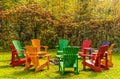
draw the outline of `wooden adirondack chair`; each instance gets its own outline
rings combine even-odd
[[[108,54],[107,53],[108,57],[108,66],[113,66],[112,59],[112,50],[115,45],[116,44],[111,44],[107,52]],[[102,63],[105,64],[106,60],[104,59]]]
[[[60,39],[59,41],[58,52],[57,50],[57,55],[62,54],[63,54],[63,48],[69,47],[68,46],[69,41],[66,39]]]
[[[32,61],[27,61],[26,59],[25,68],[24,70],[28,70],[30,67],[34,66],[35,68],[35,72],[37,72],[44,68],[46,65],[48,70],[49,68],[50,62],[49,64],[50,55],[46,55],[47,59],[45,60],[46,59],[42,60],[44,59],[39,59],[39,54],[38,56],[37,48],[32,46],[26,46],[26,58],[31,60]]]
[[[44,46],[40,45],[40,40],[38,39],[33,39],[31,40],[32,44],[33,47],[37,47],[37,51],[40,57],[41,56],[46,55],[48,50],[48,46]],[[42,52],[41,48],[45,48],[44,49]]]
[[[62,70],[62,74],[64,74],[65,68],[74,68],[74,69],[77,75],[78,73],[79,75],[78,66],[78,55],[77,54],[79,49],[78,48],[74,48],[70,47],[71,48],[64,48],[63,51],[63,57],[62,55],[59,59],[59,65],[58,63],[59,68],[59,71]],[[62,60],[61,61],[61,59],[62,59]]]
[[[20,65],[25,64],[26,58],[20,58],[17,51],[16,50],[13,44],[10,44],[10,47],[12,52],[11,61],[10,65],[15,66],[16,66]]]
[[[16,40],[13,40],[12,42],[14,46],[17,51],[20,58],[25,58],[25,50],[21,45],[20,41]]]
[[[94,54],[94,53],[92,53],[92,58],[90,60],[88,60],[86,58],[88,56],[89,57],[89,55],[88,54],[82,54],[83,57],[83,61],[82,64],[83,64],[83,69],[85,69],[86,68],[86,66],[90,67],[92,69],[98,72],[101,72],[101,68],[104,68],[106,70],[110,69],[108,68],[107,53],[104,52],[106,51],[107,48],[107,46],[100,46],[97,54],[96,53]],[[102,59],[105,59],[106,60],[105,64],[102,63]],[[104,56],[104,55],[106,55]],[[105,57],[105,58],[104,58]]]
[[[82,44],[82,51],[77,53],[80,55],[78,56],[82,56],[83,53],[86,54],[86,52],[90,49],[92,42],[91,40],[84,40]],[[86,50],[85,51],[85,49],[86,49]]]

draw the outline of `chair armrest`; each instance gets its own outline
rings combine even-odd
[[[97,48],[93,48],[89,47],[88,48],[84,48],[84,49],[89,50],[97,50]]]
[[[83,57],[87,57],[92,56],[90,54],[78,53],[78,55]]]
[[[63,58],[63,56],[61,55],[56,55],[56,58],[61,59],[59,58]]]
[[[49,47],[47,46],[39,46],[44,48],[45,48],[45,49]]]
[[[51,54],[47,54],[43,56],[46,57],[47,57],[48,62],[49,61],[51,56]]]
[[[43,55],[46,57],[51,57],[51,54],[45,54],[47,55]]]
[[[67,46],[69,47],[80,48],[82,47],[79,46]]]
[[[92,50],[92,48],[83,48],[86,50]]]
[[[45,49],[45,52],[47,52],[48,48],[48,46],[39,46]]]
[[[88,54],[80,53],[78,51],[78,55],[82,57],[87,57],[92,58],[93,55],[92,54]]]
[[[89,47],[91,48],[85,48],[83,49],[89,52],[89,54],[92,54],[92,52],[99,52],[95,50],[98,48],[93,48]]]

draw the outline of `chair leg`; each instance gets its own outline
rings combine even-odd
[[[66,69],[62,68],[62,76],[64,74],[64,70]]]
[[[40,70],[44,67],[46,66],[44,65],[39,65],[41,66],[36,66],[35,68],[35,72],[41,71]]]
[[[60,61],[59,59],[58,68],[59,66],[59,72],[60,70]]]
[[[27,70],[33,66],[31,65],[30,65],[26,67],[25,66],[24,70]]]
[[[28,70],[31,66],[32,67],[30,64],[30,62],[26,62],[25,65],[25,66],[24,70]]]
[[[60,70],[60,63],[59,65],[59,72]]]
[[[76,70],[76,74],[79,74],[79,71],[77,66]]]
[[[41,70],[41,66],[37,66],[36,68],[35,66],[35,72],[37,72]]]
[[[112,67],[113,66],[112,59],[112,53],[111,55],[110,53],[109,58],[108,64],[109,63],[108,65]]]
[[[49,63],[47,63],[47,69],[49,69]]]
[[[83,59],[83,63],[82,61],[83,66],[83,70],[87,69],[86,68],[86,64],[85,66],[86,63],[85,62],[86,58],[84,56]]]
[[[83,70],[87,69],[86,68],[86,66],[84,62],[83,64]]]
[[[106,58],[105,56],[105,68],[103,69],[108,70],[109,69],[108,66],[108,59],[107,54],[105,54]]]
[[[75,66],[74,71],[76,71],[76,67]]]

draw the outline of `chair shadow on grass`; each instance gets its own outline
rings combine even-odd
[[[10,68],[12,66],[8,65],[2,65],[4,66],[0,66],[0,70],[2,68]]]
[[[43,69],[38,72],[35,72],[35,70],[33,66],[32,68],[31,68],[28,70],[24,70],[24,68],[22,68],[22,70],[15,72],[12,73],[13,75],[20,76],[33,74],[39,74],[40,71],[40,73],[42,72],[47,69]]]
[[[53,78],[55,79],[59,79],[60,78],[61,79],[68,78],[74,75],[78,75],[74,72],[76,71],[65,71],[64,76],[61,71],[57,71],[54,73],[59,74]]]
[[[91,79],[96,77],[99,76],[100,72],[97,72],[89,68],[84,69],[86,70],[81,70],[81,75],[83,75],[82,71],[83,72],[86,73],[89,72],[91,73],[87,74],[88,76],[90,79],[91,77]],[[87,75],[85,74],[83,74],[85,75]]]
[[[9,62],[10,60],[11,59],[7,60],[0,60],[0,62]]]

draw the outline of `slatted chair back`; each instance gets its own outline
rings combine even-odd
[[[69,47],[68,46],[69,41],[66,39],[60,39],[59,42],[59,51],[63,51],[63,48]]]
[[[64,53],[63,62],[64,60],[64,66],[67,67],[74,67],[74,66],[76,63],[78,59],[78,55],[77,54],[79,49],[78,48],[68,47],[70,48],[65,48],[63,49]]]
[[[39,65],[39,58],[37,52],[37,48],[32,46],[26,46],[26,49],[27,59],[31,58],[30,59],[32,63],[35,67]]]
[[[64,63],[64,66],[67,67],[74,67],[75,63],[76,64],[78,56],[75,54],[65,54],[63,59]]]
[[[96,56],[95,63],[95,65],[100,67],[101,63],[101,61],[103,58],[105,54],[105,52],[107,48],[107,46],[100,46],[98,50],[98,52]]]
[[[83,40],[82,47],[82,52],[84,53],[85,52],[84,48],[90,48],[92,43],[92,41],[90,40]]]
[[[25,50],[22,46],[20,42],[21,41],[15,40],[12,41],[12,42],[14,46],[17,51],[18,54],[20,58],[25,58],[24,51],[25,53]]]
[[[59,42],[58,48],[57,55],[63,54],[63,49],[68,47],[68,45],[69,41],[66,39],[60,39]]]
[[[37,47],[37,50],[39,53],[40,49],[40,40],[38,39],[32,39],[31,42],[32,40],[32,45],[33,47]]]
[[[35,68],[35,72],[37,72],[44,68],[46,65],[48,70],[49,68],[49,64],[50,66],[49,60],[50,62],[49,58],[50,60],[50,55],[46,55],[47,59],[42,60],[44,59],[39,59],[39,54],[38,56],[37,48],[32,46],[26,46],[26,55],[27,59],[30,59],[32,61],[26,61],[25,68],[25,70],[27,70],[31,67],[34,66]]]
[[[23,48],[20,42],[21,41],[15,40],[12,41],[12,42],[14,45],[16,50],[19,51],[23,50]]]
[[[62,61],[59,60],[60,65],[59,66],[59,71],[61,66],[62,72],[63,75],[64,73],[65,68],[74,68],[75,72],[78,74],[79,73],[78,68],[78,55],[77,54],[79,49],[77,48],[70,47],[68,48],[64,48],[63,51],[63,56]]]

